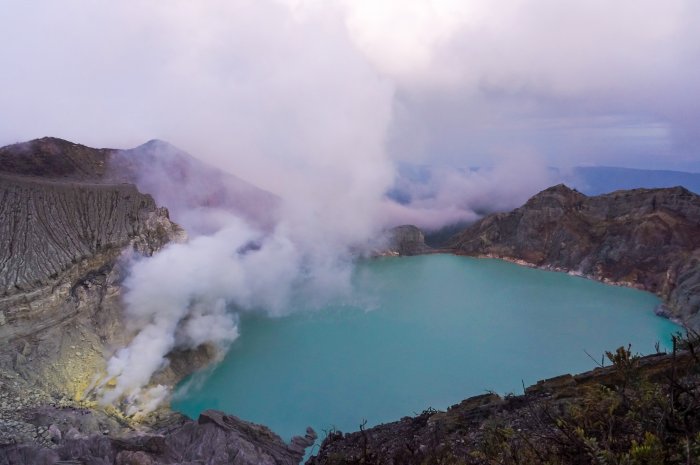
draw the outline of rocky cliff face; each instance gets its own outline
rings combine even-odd
[[[573,272],[596,279],[640,288],[656,293],[666,300],[670,313],[695,328],[700,327],[700,197],[681,187],[662,189],[639,189],[624,191],[593,197],[588,197],[563,185],[558,185],[545,190],[531,198],[525,205],[511,212],[489,215],[454,237],[448,245],[457,253],[475,256],[491,256],[523,262],[537,266]]]
[[[103,182],[107,152],[55,139],[43,139],[0,149],[0,306],[0,443],[29,441],[35,445],[50,445],[47,429],[37,420],[36,409],[41,409],[40,418],[52,418],[66,409],[83,407],[82,401],[95,377],[104,370],[106,355],[130,339],[122,318],[120,283],[124,276],[123,256],[134,253],[150,255],[172,240],[182,239],[184,232],[169,220],[167,209],[157,207],[151,196],[141,193],[132,185]],[[90,410],[83,416],[92,420],[76,424],[53,422],[55,430],[65,433],[72,427],[83,433],[128,430],[128,425],[102,412]]]
[[[129,253],[153,254],[170,241],[184,239],[184,231],[170,221],[166,209],[157,207],[151,196],[139,192],[133,185],[106,183],[104,177],[107,151],[91,149],[61,140],[44,139],[0,149],[0,255],[0,362],[0,366],[12,369],[24,380],[53,394],[73,398],[80,396],[104,366],[105,354],[130,337],[121,320],[120,283],[124,275],[121,257]]]
[[[151,253],[164,245],[177,232],[177,227],[169,221],[167,210],[156,207],[154,200],[148,195],[142,194],[131,184],[111,185],[51,181],[0,175],[0,215],[4,220],[0,225],[0,298],[30,291],[46,285],[80,262],[100,254],[108,254],[111,249],[121,249],[130,244],[145,253]]]
[[[403,225],[395,227],[388,231],[387,247],[378,255],[391,255],[406,256],[417,255],[427,253],[430,249],[426,244],[423,232],[415,226],[411,225]]]
[[[153,255],[170,242],[185,240],[185,232],[170,220],[167,209],[158,207],[152,197],[113,172],[110,162],[117,150],[94,149],[58,139],[46,138],[0,149],[0,348],[0,464],[54,464],[58,459],[100,464],[200,463],[298,463],[303,455],[304,439],[286,444],[267,430],[215,412],[197,424],[165,410],[157,412],[139,425],[112,409],[102,409],[91,397],[91,387],[104,370],[107,358],[117,349],[126,345],[132,336],[122,318],[121,283],[125,277],[127,260],[132,254]],[[172,384],[212,359],[215,354],[211,347],[203,347],[170,355],[170,367],[157,374],[160,382]]]

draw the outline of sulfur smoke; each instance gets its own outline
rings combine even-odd
[[[127,320],[134,337],[128,346],[120,349],[109,359],[107,375],[99,386],[103,403],[118,403],[130,415],[152,411],[169,393],[164,386],[150,384],[151,376],[166,366],[168,353],[177,349],[191,349],[205,343],[218,346],[222,354],[239,333],[238,316],[245,312],[259,312],[273,316],[285,314],[294,302],[303,302],[304,308],[316,308],[331,299],[341,299],[349,294],[353,259],[371,237],[379,237],[382,227],[382,199],[392,180],[392,168],[384,144],[391,113],[393,86],[379,76],[348,39],[337,13],[316,7],[298,18],[278,5],[263,6],[270,31],[244,30],[243,35],[254,44],[244,65],[243,89],[233,89],[230,104],[242,113],[218,124],[230,124],[230,140],[211,142],[222,151],[219,164],[234,171],[237,160],[256,161],[268,193],[193,160],[170,145],[156,141],[118,155],[115,170],[128,170],[142,190],[151,192],[191,234],[186,244],[172,244],[151,258],[133,257],[124,287]],[[275,56],[271,61],[252,59],[260,51]]]
[[[467,177],[437,170],[430,184],[431,195],[421,195],[422,186],[412,186],[415,201],[403,206],[385,196],[395,184],[394,166],[387,149],[395,112],[397,86],[402,79],[390,79],[358,40],[341,8],[313,2],[302,5],[263,1],[245,2],[235,8],[220,4],[229,20],[222,22],[213,9],[183,8],[209,26],[207,34],[197,35],[177,53],[185,63],[159,92],[179,94],[175,102],[160,102],[167,124],[162,137],[199,149],[193,154],[211,160],[222,169],[251,181],[255,186],[194,160],[166,143],[155,141],[118,155],[115,169],[129,172],[142,191],[153,193],[157,202],[170,208],[174,220],[186,228],[191,237],[185,244],[172,244],[152,258],[133,257],[124,297],[129,328],[135,337],[127,347],[119,348],[108,361],[108,373],[99,386],[102,402],[119,404],[129,415],[150,411],[169,395],[167,387],[150,384],[152,376],[168,364],[167,353],[213,343],[223,353],[239,334],[238,317],[248,311],[280,316],[301,301],[305,308],[319,307],[330,300],[349,297],[353,262],[388,227],[408,222],[430,227],[478,217],[478,207],[484,203],[504,203],[531,193],[541,184],[540,162],[532,164],[517,157],[487,172]],[[178,71],[193,74],[184,81]],[[183,82],[193,87],[177,88]]]

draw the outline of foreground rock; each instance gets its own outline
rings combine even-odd
[[[111,436],[107,433],[87,436],[78,432],[74,427],[63,433],[55,423],[44,428],[45,434],[53,443],[53,448],[44,448],[32,443],[0,447],[0,465],[52,465],[59,463],[102,465],[204,464],[211,465],[245,464],[256,465],[297,465],[303,457],[305,448],[314,442],[317,435],[310,429],[306,436],[293,438],[291,444],[286,444],[266,427],[248,423],[217,411],[210,410],[202,413],[197,422],[184,419],[162,431],[116,436]]]
[[[635,287],[656,293],[665,300],[669,313],[693,328],[700,329],[700,197],[681,187],[661,189],[639,189],[624,191],[593,197],[588,197],[563,185],[558,185],[545,190],[531,198],[525,205],[511,212],[489,215],[454,237],[448,245],[457,253],[475,256],[498,257],[546,268],[567,271],[611,283]]]

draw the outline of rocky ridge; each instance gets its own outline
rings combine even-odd
[[[520,263],[584,276],[610,283],[634,287],[656,293],[664,299],[669,315],[696,329],[700,326],[700,197],[684,188],[638,189],[588,197],[562,184],[545,190],[534,196],[521,207],[510,212],[489,215],[453,237],[447,246],[455,253],[473,256],[502,258]]]
[[[132,184],[104,182],[106,152],[58,140],[46,139],[0,149],[0,244],[0,341],[0,367],[13,371],[23,380],[53,396],[80,399],[96,374],[104,369],[105,355],[130,338],[123,325],[120,299],[125,259],[130,254],[152,255],[171,241],[183,241],[186,236],[183,230],[169,219],[168,210],[158,207],[151,195],[140,193]]]

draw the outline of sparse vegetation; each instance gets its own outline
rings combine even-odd
[[[516,430],[507,424],[492,423],[487,425],[481,438],[465,463],[484,464],[544,464],[551,465],[568,464],[623,465],[690,464],[700,463],[700,362],[697,355],[698,343],[697,333],[685,338],[675,337],[671,368],[659,379],[649,376],[639,366],[640,357],[633,354],[630,347],[620,347],[614,352],[606,352],[606,358],[616,368],[613,383],[586,386],[563,407],[547,402],[539,406],[532,416],[532,423]]]

